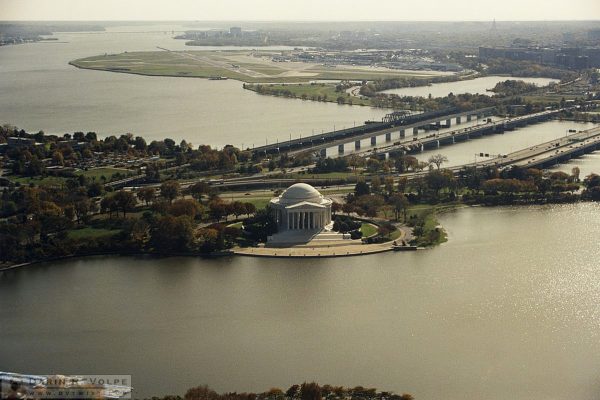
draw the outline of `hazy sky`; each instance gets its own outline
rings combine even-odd
[[[581,20],[600,20],[600,0],[359,0],[189,0],[0,0],[0,20],[263,20],[468,20]]]

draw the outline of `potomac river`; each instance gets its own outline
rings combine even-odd
[[[449,234],[449,241],[438,248],[411,253],[391,253],[342,259],[292,260],[236,257],[216,259],[180,258],[92,257],[40,264],[0,274],[0,370],[31,373],[100,374],[131,374],[136,397],[179,393],[194,385],[207,384],[219,391],[261,391],[311,380],[336,385],[376,387],[382,390],[412,393],[418,399],[597,399],[600,389],[600,246],[596,243],[600,229],[600,205],[594,202],[568,205],[460,209],[439,218]],[[58,34],[61,43],[38,43],[0,48],[0,120],[34,130],[54,132],[95,130],[103,135],[130,131],[152,140],[168,136],[198,143],[248,145],[319,131],[379,118],[387,111],[259,96],[241,89],[241,82],[149,77],[80,70],[65,64],[72,59],[107,52],[154,50],[156,46],[181,49],[184,45],[161,33],[138,34],[116,26],[106,33]],[[443,149],[451,163],[471,159],[476,152],[504,152],[529,145],[532,140],[560,137],[569,128],[584,129],[586,124],[552,122]],[[594,153],[557,168],[568,171],[576,164],[586,173],[600,170],[600,155]]]
[[[336,385],[363,386],[410,393],[418,399],[544,399],[596,399],[600,390],[600,247],[596,245],[600,226],[600,204],[584,203],[571,205],[461,209],[440,218],[449,233],[449,242],[432,250],[335,259],[290,260],[240,257],[218,259],[106,257],[77,259],[31,266],[0,275],[0,369],[36,373],[71,373],[131,374],[137,397],[183,392],[192,385],[207,384],[219,391],[260,391],[313,380]]]
[[[126,51],[157,51],[157,46],[174,50],[202,50],[197,47],[186,47],[183,40],[176,40],[160,31],[183,30],[181,26],[115,27],[104,32],[84,33],[57,33],[58,42],[44,42],[0,47],[0,123],[9,123],[28,130],[59,134],[76,131],[96,131],[100,136],[119,135],[129,132],[144,137],[147,141],[169,137],[179,142],[182,138],[195,145],[209,144],[221,147],[226,144],[248,147],[315,133],[363,124],[365,120],[378,120],[391,110],[261,96],[242,88],[242,82],[233,80],[221,81],[194,78],[156,77],[79,69],[67,64],[74,59],[106,53],[118,53]],[[126,31],[132,29],[157,32],[136,33]]]

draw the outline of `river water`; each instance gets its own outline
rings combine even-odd
[[[131,132],[151,140],[169,137],[178,141],[184,139],[194,144],[209,144],[219,146],[227,144],[248,147],[311,134],[361,124],[366,120],[380,120],[389,110],[261,96],[242,89],[242,83],[234,80],[223,81],[189,78],[153,77],[78,69],[67,64],[70,60],[95,55],[128,51],[156,51],[157,46],[174,50],[186,50],[185,41],[172,39],[171,30],[183,30],[182,26],[161,25],[112,27],[105,33],[59,33],[55,35],[60,41],[0,47],[0,124],[9,123],[31,131],[43,130],[48,133],[60,133],[79,131],[95,131],[102,136]]]
[[[381,389],[412,393],[418,399],[507,399],[596,399],[600,390],[600,252],[597,239],[600,228],[600,204],[587,203],[574,205],[516,208],[468,208],[444,215],[440,220],[449,232],[449,242],[437,248],[413,253],[390,253],[360,257],[304,261],[237,257],[212,260],[189,258],[148,259],[124,257],[87,258],[32,266],[0,276],[0,370],[74,373],[131,374],[138,397],[181,392],[192,385],[206,384],[220,391],[260,391],[312,380],[339,385],[377,387]]]
[[[95,257],[42,264],[0,274],[0,370],[31,373],[104,374],[132,374],[137,397],[183,392],[192,385],[207,384],[219,391],[261,391],[311,380],[338,385],[358,385],[414,394],[417,399],[597,399],[600,392],[600,250],[600,204],[583,204],[513,208],[465,208],[440,217],[450,236],[447,244],[425,251],[306,261],[235,257],[210,260],[182,258]],[[152,138],[172,137],[200,143],[248,145],[332,127],[380,117],[385,111],[259,96],[242,90],[238,82],[146,77],[80,70],[67,66],[66,61],[98,53],[184,47],[159,30],[170,30],[168,25],[142,35],[127,27],[115,27],[105,34],[58,34],[66,43],[42,43],[0,48],[0,121],[49,132],[95,130],[104,134],[130,131]],[[563,135],[567,129],[586,129],[590,125],[553,121],[440,149],[453,164],[471,160],[475,152],[506,152]],[[577,164],[583,174],[600,171],[600,155],[591,154],[556,168],[569,172]]]
[[[545,86],[552,82],[558,82],[558,80],[547,78],[523,77],[489,76],[468,80],[433,84],[428,86],[411,87],[387,90],[383,93],[389,93],[396,94],[400,96],[411,96],[426,97],[430,95],[433,97],[444,97],[451,93],[456,95],[466,93],[492,95],[495,93],[486,91],[493,88],[499,82],[507,80],[522,80],[528,83],[533,83],[539,86]]]

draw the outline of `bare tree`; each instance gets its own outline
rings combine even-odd
[[[430,165],[436,165],[437,169],[440,169],[441,165],[446,162],[448,162],[448,158],[445,156],[441,154],[436,154],[438,155],[434,155],[429,158],[428,161]]]

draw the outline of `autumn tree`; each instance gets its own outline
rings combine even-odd
[[[168,200],[170,204],[175,198],[179,196],[180,191],[180,187],[179,182],[173,180],[169,180],[161,184],[160,188],[161,196]]]
[[[134,196],[132,192],[123,190],[120,190],[113,195],[114,200],[117,207],[119,209],[123,212],[123,216],[125,219],[127,211],[132,211],[136,205],[136,201]]]
[[[145,202],[147,207],[149,203],[149,202],[153,201],[155,197],[156,191],[153,187],[144,187],[140,189],[139,189],[137,193],[137,196],[140,200]]]

